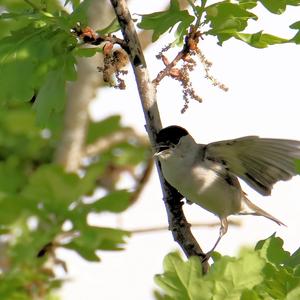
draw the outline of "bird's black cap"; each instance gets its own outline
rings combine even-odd
[[[166,148],[166,146],[173,145],[177,145],[179,141],[182,137],[187,135],[189,134],[187,130],[181,127],[176,125],[172,125],[164,128],[160,130],[157,136],[157,140],[156,141],[160,148]],[[162,150],[164,149],[159,149]]]

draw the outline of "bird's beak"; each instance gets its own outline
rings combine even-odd
[[[162,142],[161,143],[157,143],[156,146],[156,151],[153,156],[154,157],[159,157],[165,150],[169,149],[169,146]]]
[[[158,151],[154,153],[153,156],[155,158],[159,157],[162,153],[164,151]]]

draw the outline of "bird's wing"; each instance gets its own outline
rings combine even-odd
[[[287,180],[296,174],[295,163],[295,159],[300,159],[300,142],[292,140],[265,138],[260,138],[256,136],[248,136],[242,138],[217,142],[209,144],[204,147],[204,159],[206,159],[221,163],[231,172],[245,181],[249,185],[262,195],[270,195],[274,183],[281,180]]]

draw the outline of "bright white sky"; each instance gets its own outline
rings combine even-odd
[[[262,137],[290,138],[300,140],[300,86],[299,81],[300,59],[300,47],[291,44],[271,47],[266,49],[254,49],[238,41],[231,40],[221,47],[217,46],[214,38],[205,38],[200,46],[207,59],[213,62],[212,74],[229,87],[229,91],[225,93],[211,86],[207,80],[203,79],[204,73],[201,66],[194,72],[193,79],[195,89],[203,98],[202,104],[191,101],[190,107],[184,115],[180,113],[183,103],[179,84],[168,79],[164,80],[158,90],[158,102],[164,126],[178,124],[187,128],[199,143],[205,143],[248,135],[258,135]],[[69,272],[61,295],[63,300],[104,300],[134,299],[153,300],[152,292],[154,287],[153,275],[162,271],[162,262],[164,255],[179,247],[173,242],[171,232],[166,232],[136,235],[129,239],[126,250],[121,252],[99,252],[102,263],[87,263],[74,253],[61,250],[57,252],[58,256],[67,261]],[[277,183],[271,197],[262,197],[246,186],[244,188],[251,200],[285,223],[288,227],[280,227],[267,219],[249,216],[245,217],[240,216],[231,218],[242,221],[242,227],[231,227],[217,248],[220,253],[232,255],[236,254],[241,245],[253,246],[258,240],[266,238],[275,232],[285,241],[285,248],[293,253],[299,246],[300,210],[300,177],[287,182]],[[117,218],[112,214],[94,216],[90,219],[94,224],[116,226],[120,224],[126,229],[132,229],[166,225],[166,215],[162,201],[160,187],[157,176],[154,172],[138,203]],[[130,85],[124,92],[113,89],[101,90],[96,101],[92,107],[92,113],[100,119],[112,113],[122,113],[124,124],[134,126],[139,132],[144,133],[144,118],[135,85]],[[290,7],[283,16],[269,15],[261,6],[258,11],[263,18],[259,25],[253,24],[251,29],[255,32],[263,28],[268,32],[286,37],[292,37],[295,31],[289,30],[288,26],[299,19],[300,8]],[[184,209],[190,222],[213,222],[218,220],[215,216],[194,205],[185,205]],[[160,10],[167,5],[168,1],[135,1],[130,1],[130,11],[137,13],[145,13],[155,10]],[[201,246],[206,250],[210,249],[218,235],[218,228],[201,228],[193,230]],[[146,52],[146,58],[153,78],[163,65],[155,59],[154,55],[159,52],[163,44],[157,43]],[[164,38],[165,45],[172,40]],[[133,82],[132,77],[128,78],[126,83]]]

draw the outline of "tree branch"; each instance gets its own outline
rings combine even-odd
[[[68,90],[68,94],[64,118],[64,128],[62,133],[61,140],[58,146],[55,154],[54,161],[63,166],[67,171],[72,172],[77,171],[81,163],[82,153],[86,137],[86,133],[89,120],[88,106],[95,95],[96,88],[101,84],[101,77],[95,67],[100,59],[96,54],[95,57],[78,59],[77,68],[78,77],[76,82],[71,83]],[[91,4],[88,12],[89,22],[93,27],[101,27],[110,16],[110,8],[105,1],[94,0]],[[106,17],[99,18],[99,12]]]
[[[97,155],[106,151],[112,147],[131,138],[136,139],[139,143],[148,147],[149,143],[148,139],[144,136],[139,135],[130,128],[126,128],[121,131],[113,133],[105,137],[95,141],[93,144],[87,145],[83,153],[83,157],[88,157],[92,156]],[[146,160],[146,165],[140,178],[136,178],[136,188],[130,199],[130,205],[134,204],[138,199],[143,189],[147,183],[150,177],[153,167],[153,159],[152,155]]]
[[[130,205],[134,204],[138,199],[140,195],[148,181],[150,177],[153,167],[153,158],[151,157],[149,157],[147,161],[146,166],[143,172],[136,185],[137,186],[130,200]]]
[[[140,43],[129,11],[125,0],[110,0],[120,24],[124,39],[127,43],[129,55],[134,72],[146,122],[146,128],[153,150],[155,149],[155,142],[157,133],[162,127],[156,100],[156,90],[150,79]],[[190,225],[187,221],[183,213],[182,206],[182,196],[166,182],[162,174],[158,161],[156,160],[157,169],[162,188],[164,202],[166,207],[168,217],[169,227],[173,234],[174,240],[178,242],[185,254],[189,257],[193,255],[199,256],[201,259],[203,271],[206,272],[208,268],[208,264],[207,261],[203,262],[202,259],[205,255],[192,234],[190,229]]]

